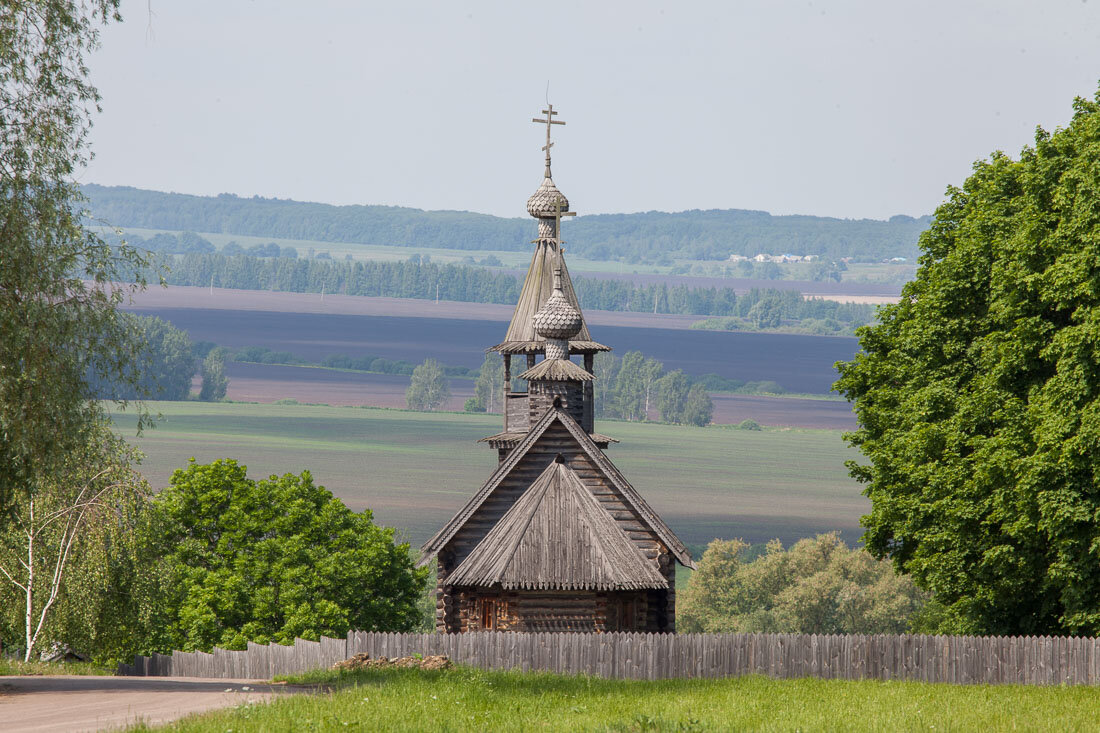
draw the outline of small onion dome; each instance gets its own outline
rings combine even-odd
[[[560,287],[560,276],[555,276],[555,287],[550,297],[533,317],[533,323],[536,333],[544,339],[561,340],[568,340],[577,335],[583,326],[583,321],[581,313],[567,301]]]
[[[551,178],[547,175],[537,190],[527,201],[527,211],[534,218],[554,218],[560,204],[560,211],[565,212],[569,210],[569,201],[557,188]]]

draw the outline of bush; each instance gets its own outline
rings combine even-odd
[[[910,622],[925,605],[925,597],[907,577],[896,575],[889,562],[876,560],[864,549],[850,549],[834,534],[823,534],[814,539],[802,539],[786,551],[776,539],[768,544],[765,556],[747,563],[742,554],[749,546],[739,540],[714,540],[703,555],[684,592],[678,595],[678,630],[685,632],[744,632],[840,634],[903,634],[910,626]]]
[[[756,421],[752,419],[745,419],[737,425],[737,429],[743,430],[756,431],[762,430],[761,425]]]

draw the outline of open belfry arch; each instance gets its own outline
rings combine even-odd
[[[549,103],[537,123],[546,125],[544,180],[527,202],[528,213],[539,221],[533,258],[504,341],[490,348],[503,355],[504,431],[481,440],[498,453],[499,467],[459,512],[422,547],[421,565],[436,559],[438,572],[436,625],[439,632],[483,631],[628,631],[671,632],[675,630],[675,562],[695,567],[685,546],[622,475],[603,452],[615,439],[594,432],[593,355],[611,349],[591,339],[566,268],[560,231],[562,217],[572,215],[567,198],[556,188],[551,175],[551,125],[563,125]],[[525,370],[516,377],[526,382],[526,391],[513,390],[512,356],[526,356]],[[583,366],[570,358],[581,355]]]

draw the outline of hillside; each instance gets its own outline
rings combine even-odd
[[[534,226],[528,218],[504,218],[468,212],[423,210],[403,207],[358,205],[343,206],[227,194],[208,197],[90,184],[83,186],[94,219],[116,226],[353,243],[473,250],[526,251]],[[809,216],[772,216],[766,212],[731,209],[578,216],[568,227],[570,251],[588,259],[634,262],[661,262],[673,257],[716,260],[735,254],[750,256],[759,252],[809,254],[835,259],[843,257],[874,261],[895,257],[914,258],[918,236],[930,223],[930,217],[895,216],[888,220],[849,220]]]

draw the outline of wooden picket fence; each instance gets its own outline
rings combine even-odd
[[[562,633],[479,632],[460,634],[415,634],[353,631],[346,639],[297,640],[293,646],[249,644],[246,651],[183,652],[134,658],[134,664],[120,664],[119,675],[262,679],[332,666],[336,662],[364,651],[373,658],[444,654],[456,663],[487,669],[539,670],[625,679],[710,678],[757,674],[778,678],[916,680],[925,682],[1056,685],[1100,684],[1100,639],[1067,637],[991,637],[891,635]]]

